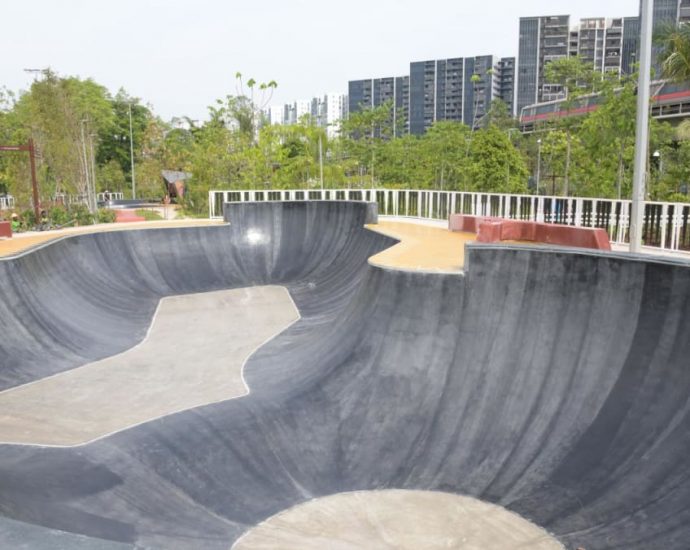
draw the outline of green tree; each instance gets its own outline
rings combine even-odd
[[[466,152],[466,146],[471,134],[470,128],[460,123],[449,121],[441,121],[434,123],[420,141],[419,154],[428,171],[428,175],[425,179],[438,189],[459,189],[468,166],[468,160]]]
[[[494,126],[475,132],[470,147],[470,163],[468,167],[469,178],[471,182],[471,190],[485,192],[522,193],[527,191],[528,170],[524,160],[505,132]]]
[[[577,99],[584,94],[592,92],[595,81],[595,74],[591,66],[576,56],[554,60],[546,65],[545,73],[547,81],[561,86],[565,94],[565,98],[562,105],[566,115],[555,121],[556,126],[564,130],[566,135],[566,156],[564,170],[564,195],[568,196],[570,191],[569,184],[573,134],[575,126],[580,122],[578,118],[570,115],[577,104]]]
[[[665,25],[659,30],[654,39],[656,44],[660,47],[659,59],[661,63],[662,75],[664,78],[679,82],[690,80],[690,25],[686,23],[681,23],[677,25],[673,24]]]
[[[631,77],[622,81],[607,80],[603,82],[599,107],[583,121],[580,133],[580,139],[587,151],[587,159],[591,165],[588,178],[591,183],[599,176],[604,175],[611,182],[615,173],[615,196],[619,199],[630,194],[631,190],[632,173],[631,164],[634,153],[635,136],[636,96],[635,78]],[[603,197],[614,196],[609,185],[601,181],[588,194],[598,194]]]
[[[99,166],[112,166],[108,171],[110,181],[99,178],[99,183],[102,190],[115,188],[112,178],[116,172],[112,163],[119,165],[120,172],[129,182],[130,189],[132,180],[131,167],[130,134],[130,107],[132,118],[132,139],[136,166],[142,161],[142,154],[143,142],[148,125],[153,115],[147,107],[141,104],[139,99],[131,97],[122,87],[111,101],[112,116],[99,130],[98,134],[99,142],[97,160]],[[120,181],[116,184],[120,186]]]
[[[378,152],[384,142],[393,138],[395,131],[395,119],[393,111],[393,105],[390,101],[376,107],[362,109],[349,115],[347,119],[341,122],[341,133],[346,153],[356,160],[362,174],[369,173],[372,187],[375,181],[375,169]],[[365,184],[362,179],[361,184]]]

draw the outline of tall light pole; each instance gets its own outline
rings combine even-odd
[[[133,144],[133,134],[132,111],[132,104],[130,100],[129,105],[129,118],[130,140],[130,147],[131,169],[132,191],[132,198],[135,200],[136,196],[135,166]]]
[[[93,212],[91,196],[91,188],[90,165],[88,158],[87,151],[86,139],[85,134],[85,124],[87,123],[87,119],[81,119],[81,130],[82,152],[82,159],[84,168],[84,172],[86,181],[86,194],[89,211]]]
[[[91,196],[93,212],[96,212],[98,208],[97,199],[96,167],[96,159],[94,149],[94,139],[98,135],[93,133],[89,135],[89,139],[92,171],[91,186]]]
[[[319,152],[320,174],[320,182],[321,190],[323,193],[324,187],[324,172],[323,159],[323,155],[322,136],[320,131],[319,133]]]
[[[658,164],[658,168],[659,176],[663,176],[663,157],[660,151],[656,150],[653,154],[652,156],[657,160]]]
[[[641,12],[640,63],[638,87],[638,95],[633,190],[630,225],[630,252],[637,253],[641,252],[642,242],[642,232],[644,219],[645,181],[648,158],[649,118],[652,42],[653,20],[653,0],[641,0]]]
[[[542,140],[538,138],[537,142],[538,148],[538,154],[536,174],[536,187],[537,195],[539,194],[540,184],[541,157],[541,152]]]
[[[320,173],[320,184],[322,193],[321,196],[323,200],[324,182],[323,157],[322,135],[321,120],[321,115],[319,114],[317,118],[318,136],[319,157]]]

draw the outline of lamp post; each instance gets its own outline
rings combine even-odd
[[[645,182],[647,163],[649,131],[649,114],[651,65],[653,4],[651,0],[641,0],[640,43],[640,56],[635,151],[633,187],[630,227],[630,252],[637,253],[641,252],[644,216]]]
[[[537,196],[539,193],[540,183],[540,179],[541,173],[540,175],[541,167],[541,152],[542,140],[538,138],[537,142],[538,148],[538,154],[536,174],[536,186]]]
[[[136,200],[136,189],[135,170],[135,166],[133,144],[133,134],[132,111],[132,104],[130,100],[129,105],[129,119],[130,141],[130,151],[131,169],[132,191],[132,198]]]
[[[659,176],[663,176],[663,157],[660,151],[656,150],[655,152],[654,150],[653,156],[656,160],[658,164],[658,168]]]
[[[321,115],[317,116],[318,136],[319,159],[320,171],[320,178],[321,196],[323,200],[324,182],[323,157],[322,135],[321,126]]]
[[[86,199],[89,211],[94,214],[93,203],[91,199],[91,186],[90,163],[88,158],[85,131],[85,126],[89,120],[82,118],[81,123],[82,158],[84,169],[85,183]]]

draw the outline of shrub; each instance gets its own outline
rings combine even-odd
[[[102,208],[97,211],[97,223],[114,223],[116,219],[116,215],[115,211],[111,209]]]
[[[92,225],[94,222],[94,216],[90,212],[86,206],[82,204],[76,204],[71,206],[70,210],[71,218],[76,220],[76,224],[81,226],[86,225]]]
[[[69,212],[65,208],[61,206],[54,206],[48,211],[49,218],[54,225],[59,226],[63,226],[69,223],[73,219]]]
[[[156,211],[144,209],[137,209],[134,213],[138,216],[144,217],[146,221],[154,221],[163,219],[160,214]]]
[[[23,227],[29,229],[33,229],[36,224],[36,219],[34,211],[31,208],[22,212],[19,216],[21,222]]]

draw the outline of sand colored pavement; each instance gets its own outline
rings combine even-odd
[[[38,445],[69,446],[81,444],[171,413],[248,394],[242,372],[245,361],[256,349],[300,318],[299,314],[286,288],[279,286],[263,286],[163,298],[160,303],[147,336],[140,344],[121,354],[40,380],[0,392],[0,442]]]
[[[389,268],[441,273],[458,273],[462,271],[464,262],[464,248],[466,243],[476,241],[476,236],[470,233],[452,232],[442,227],[420,223],[413,220],[407,221],[393,221],[380,219],[378,224],[372,224],[365,226],[369,229],[400,240],[400,243],[370,258],[369,262],[373,265]]]
[[[141,222],[101,224],[87,226],[66,228],[55,230],[18,233],[11,238],[0,239],[0,257],[6,257],[16,255],[51,241],[75,235],[99,232],[176,227],[194,227],[223,224],[223,220],[195,219],[177,219],[168,220]]]
[[[289,509],[270,518],[250,530],[233,545],[232,550],[443,550],[452,549],[477,550],[564,550],[563,546],[544,530],[516,514],[501,507],[472,498],[447,493],[426,491],[386,490],[343,493],[316,499]]]

